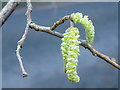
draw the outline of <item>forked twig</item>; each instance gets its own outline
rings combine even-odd
[[[29,30],[29,25],[31,22],[31,17],[32,7],[31,0],[26,0],[27,2],[27,10],[25,14],[27,18],[27,22],[26,26],[25,31],[22,37],[18,42],[17,44],[19,45],[17,45],[16,54],[19,61],[22,72],[23,77],[26,77],[28,75],[25,70],[22,62],[22,57],[21,59],[20,53],[19,53],[22,47],[22,45],[23,45]]]

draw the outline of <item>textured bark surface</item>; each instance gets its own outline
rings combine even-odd
[[[0,12],[0,27],[1,27],[12,13],[16,8],[19,4],[21,0],[10,0],[3,8]]]

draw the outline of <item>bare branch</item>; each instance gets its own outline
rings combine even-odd
[[[32,8],[31,1],[30,0],[26,0],[27,2],[27,10],[25,14],[27,18],[27,22],[26,26],[25,31],[22,37],[18,42],[18,44],[16,52],[17,57],[19,61],[22,72],[23,77],[26,77],[28,75],[25,70],[22,62],[22,59],[19,53],[22,47],[22,45],[23,45],[29,30],[29,25],[31,22],[31,16]]]
[[[120,64],[119,66],[116,62],[115,64],[116,59],[112,57],[110,57],[101,53],[94,49],[91,45],[86,42],[86,40],[79,40],[81,41],[80,45],[89,50],[94,56],[98,56],[100,58],[104,60],[115,67],[116,68],[120,70]],[[63,35],[62,34],[51,30],[50,27],[48,27],[40,26],[34,23],[31,23],[30,26],[31,28],[37,31],[40,31],[45,32],[58,37],[63,38]]]
[[[51,27],[40,26],[32,22],[31,24],[30,22],[30,28],[32,28],[36,30],[36,31],[40,31],[45,32],[58,37],[62,38],[63,36],[63,35],[55,31],[53,31],[49,28]]]
[[[21,0],[9,0],[9,1],[0,12],[0,28],[2,26],[7,19],[9,17],[19,4]]]
[[[83,42],[79,45],[83,46],[83,47],[88,49],[94,56],[98,56],[100,58],[104,60],[115,67],[120,70],[120,64],[119,66],[116,62],[116,59],[112,57],[110,57],[101,53],[93,48],[91,45],[86,42],[80,41]]]
[[[70,19],[70,18],[69,14],[68,16],[64,16],[63,18],[56,22],[54,24],[52,27],[49,28],[52,30],[53,30],[58,26],[63,23],[65,23],[63,22]]]

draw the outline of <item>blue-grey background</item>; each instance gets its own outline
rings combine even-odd
[[[2,66],[2,84],[3,88],[117,88],[118,86],[118,70],[112,66],[101,59],[92,55],[88,50],[80,46],[80,50],[81,50],[79,58],[78,69],[79,76],[81,77],[81,81],[77,84],[73,83],[68,80],[66,75],[63,71],[63,62],[61,53],[60,48],[61,41],[60,38],[53,36],[43,32],[37,32],[33,30],[33,29],[29,31],[27,38],[24,44],[21,52],[20,52],[23,57],[23,62],[26,69],[29,74],[29,76],[25,78],[22,78],[21,73],[21,72],[17,58],[15,53],[17,42],[21,37],[24,31],[24,30],[26,23],[26,17],[24,16],[25,10],[26,12],[26,7],[21,8],[19,6],[6,22],[3,27],[3,39],[2,41],[3,47],[2,57],[3,55]],[[84,3],[80,2],[72,3],[67,3],[63,2],[65,3],[48,3],[34,4],[33,6],[33,10],[32,15],[33,21],[40,25],[49,26],[53,25],[53,23],[61,18],[66,15],[69,15],[74,12],[81,12],[85,15],[88,15],[91,20],[93,21],[95,28],[96,31],[95,36],[95,41],[93,45],[95,49],[107,55],[112,56],[116,58],[118,58],[118,4],[116,3]],[[69,21],[66,21],[65,23],[56,28],[56,31],[58,31],[62,33],[69,27]],[[75,24],[79,29],[81,32],[81,38],[85,40],[85,35],[83,27],[79,24]]]

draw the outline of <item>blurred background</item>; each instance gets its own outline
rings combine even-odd
[[[5,23],[3,26],[2,31],[3,38],[2,42],[3,46],[2,57],[3,55],[2,64],[2,87],[5,88],[117,88],[118,86],[118,70],[103,60],[99,58],[94,56],[86,49],[80,46],[80,53],[78,67],[78,73],[82,80],[78,83],[73,83],[68,80],[66,75],[63,70],[63,62],[60,48],[61,40],[60,38],[53,36],[43,32],[37,32],[32,29],[30,29],[26,40],[20,53],[22,53],[21,54],[23,58],[23,62],[26,70],[29,74],[29,76],[25,78],[22,78],[21,71],[15,52],[17,44],[17,42],[21,37],[24,31],[24,29],[26,25],[26,18],[24,15],[26,11],[26,3],[22,3],[14,12]],[[57,3],[53,2],[46,3],[40,2],[41,3],[35,2],[37,3],[33,3],[33,7],[32,18],[34,22],[40,25],[48,26],[52,26],[54,22],[66,15],[69,15],[74,12],[80,12],[84,14],[82,15],[88,15],[91,20],[93,21],[95,28],[96,31],[95,36],[95,40],[93,45],[95,49],[106,55],[118,58],[118,4],[114,2],[115,3],[94,3],[90,2],[92,3],[85,2],[87,3],[78,2],[74,3],[72,2],[70,3],[66,2],[62,3],[58,2]],[[69,21],[66,21],[66,22],[55,29],[55,31],[62,33],[69,27]],[[82,25],[78,24],[74,25],[77,26],[81,32],[81,39],[85,39],[85,33]]]

